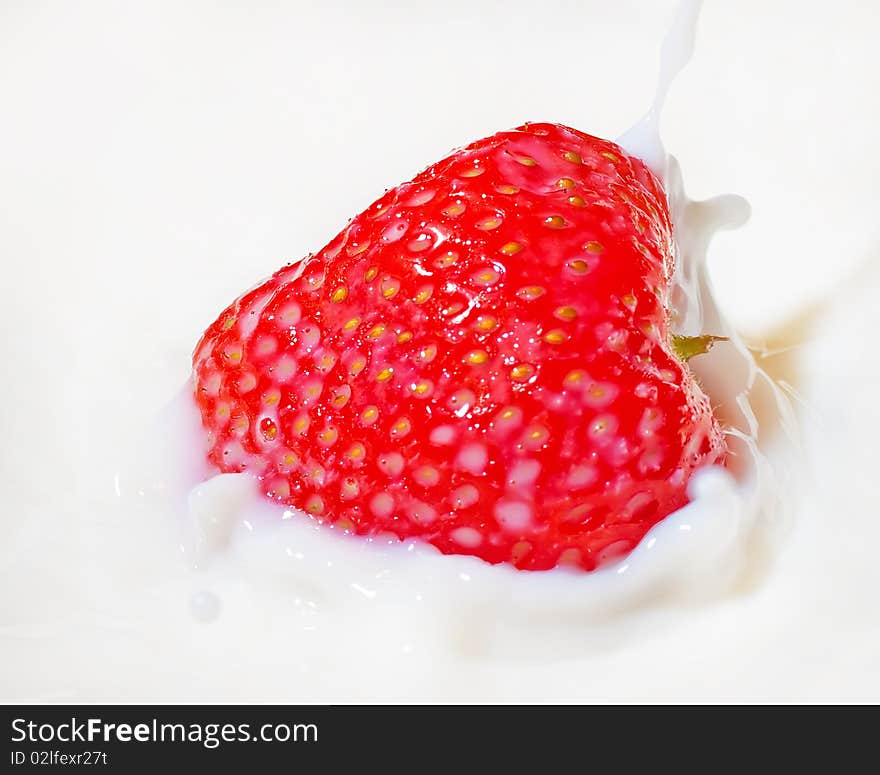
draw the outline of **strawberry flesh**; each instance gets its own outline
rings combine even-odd
[[[194,354],[195,397],[208,435],[210,461],[223,472],[247,471],[259,477],[266,495],[349,532],[423,538],[445,553],[466,554],[532,571],[567,564],[588,571],[631,550],[654,524],[687,502],[686,482],[697,467],[723,463],[727,448],[708,401],[670,344],[668,299],[674,263],[671,223],[663,188],[643,163],[612,143],[557,124],[530,124],[477,141],[383,195],[317,254],[283,269],[230,305],[206,331]]]

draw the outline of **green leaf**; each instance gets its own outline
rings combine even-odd
[[[716,336],[712,335],[688,336],[677,335],[673,334],[671,338],[671,342],[673,349],[679,358],[685,362],[696,356],[703,354],[709,351],[716,342],[721,341],[728,341],[727,337]]]

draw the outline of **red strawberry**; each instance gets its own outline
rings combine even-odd
[[[673,265],[672,228],[663,189],[645,165],[614,144],[559,125],[531,124],[478,141],[388,192],[355,219],[322,251],[282,270],[232,304],[207,330],[194,355],[195,395],[209,439],[209,460],[224,472],[248,471],[261,478],[265,494],[348,531],[422,538],[446,553],[463,553],[536,571],[567,563],[588,570],[633,548],[652,525],[686,502],[686,483],[696,467],[724,461],[726,446],[707,399],[670,344],[668,297]]]

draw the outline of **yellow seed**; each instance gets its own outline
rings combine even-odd
[[[573,206],[578,207],[584,207],[586,203],[582,196],[577,195],[573,195],[568,197],[568,203]]]
[[[394,372],[393,368],[389,367],[385,367],[376,375],[376,380],[380,382],[385,382],[392,378]]]
[[[488,359],[488,354],[482,350],[473,350],[468,353],[466,357],[467,362],[473,365],[480,365],[485,363]]]
[[[430,466],[423,466],[415,471],[414,476],[415,480],[420,484],[427,487],[436,485],[439,480],[439,475],[438,470]]]
[[[287,466],[291,466],[295,464],[298,459],[296,455],[292,453],[286,453],[282,458],[283,464]]]
[[[460,177],[471,178],[481,175],[485,172],[484,168],[477,167],[473,167],[465,170],[459,173]]]
[[[422,235],[419,237],[409,242],[408,245],[409,250],[417,253],[422,252],[430,248],[432,243],[430,235]]]
[[[517,296],[523,300],[530,301],[537,299],[544,295],[546,291],[542,286],[526,286],[517,291]]]
[[[481,270],[474,275],[474,281],[483,285],[489,285],[497,281],[501,277],[496,270],[489,268]]]
[[[604,433],[607,429],[609,424],[607,420],[603,418],[595,421],[590,429],[593,434],[600,434]]]
[[[510,560],[515,566],[529,554],[530,554],[533,548],[531,543],[523,540],[514,544],[511,550]]]
[[[476,223],[476,227],[482,230],[493,230],[499,227],[502,222],[500,218],[496,217],[490,217]]]
[[[508,407],[501,411],[499,415],[499,419],[507,421],[512,419],[516,416],[517,412],[514,408]]]
[[[618,161],[618,157],[614,154],[610,152],[602,152],[601,154],[602,156],[610,161],[614,162]]]
[[[534,372],[534,368],[528,364],[519,364],[514,366],[510,373],[512,378],[517,381],[524,381],[529,379]]]
[[[574,320],[577,316],[577,311],[572,306],[559,306],[554,311],[554,316],[560,319],[567,321]]]
[[[481,331],[489,332],[497,328],[498,322],[494,317],[487,315],[480,315],[475,322],[475,327]]]
[[[403,417],[396,421],[392,428],[392,435],[396,437],[401,437],[405,436],[410,432],[412,427],[411,423],[407,418]]]
[[[294,430],[298,433],[302,433],[306,431],[309,426],[310,422],[309,418],[306,416],[302,416],[295,421],[293,425]]]
[[[422,304],[426,302],[431,296],[433,292],[433,288],[431,286],[427,286],[419,290],[419,291],[414,298],[414,303],[418,304]]]
[[[362,243],[355,243],[347,248],[347,252],[349,256],[353,256],[358,255],[366,251],[370,246],[370,241],[366,241]]]
[[[409,331],[404,331],[399,333],[397,339],[398,343],[405,343],[409,341],[413,338],[413,333]]]
[[[553,215],[544,219],[544,225],[549,228],[558,229],[562,228],[566,226],[566,220],[561,216],[557,215]]]
[[[268,337],[262,337],[258,339],[256,351],[258,355],[267,355],[273,353],[277,348],[277,342],[274,338]]]
[[[588,265],[584,260],[580,259],[576,259],[569,262],[568,266],[571,271],[577,274],[585,274],[588,270]]]
[[[346,453],[347,457],[352,460],[358,460],[364,458],[366,451],[365,447],[361,442],[356,442],[350,447]]]
[[[257,378],[252,374],[248,373],[243,376],[238,382],[238,388],[241,393],[248,392],[256,386],[257,382]]]
[[[597,254],[603,252],[604,248],[602,244],[596,241],[591,241],[584,244],[584,249],[591,253]]]
[[[630,294],[625,294],[621,299],[622,303],[631,310],[635,309],[637,301],[634,295]]]
[[[432,384],[428,381],[420,381],[412,386],[412,391],[415,395],[420,396],[424,396],[429,394],[432,390]]]
[[[331,445],[337,440],[338,436],[338,432],[333,428],[327,428],[319,434],[319,438],[322,442],[326,444]]]
[[[366,272],[364,278],[366,282],[372,282],[378,274],[378,269],[374,267],[370,267]]]
[[[448,216],[455,216],[459,215],[464,212],[465,208],[464,204],[460,202],[456,202],[443,209],[443,213]]]
[[[567,335],[560,329],[555,329],[546,333],[544,337],[545,341],[554,345],[563,343],[567,339]]]
[[[458,255],[451,251],[437,259],[435,265],[439,268],[446,268],[455,264],[458,259]]]
[[[342,286],[334,291],[331,298],[334,303],[338,303],[343,301],[347,297],[348,291],[346,287]]]
[[[564,383],[571,386],[581,384],[587,377],[586,372],[579,370],[573,370],[568,373],[564,379]]]
[[[276,481],[271,487],[271,491],[270,493],[278,498],[283,499],[290,497],[290,487],[288,482],[284,481]]]
[[[565,151],[562,155],[565,160],[577,164],[582,164],[582,160],[580,155],[573,151]]]
[[[529,156],[521,155],[515,155],[513,158],[519,163],[524,166],[529,167],[533,167],[537,166],[537,161]]]
[[[363,370],[366,365],[366,359],[362,358],[356,358],[351,364],[349,369],[351,376],[356,376]]]
[[[372,424],[378,418],[379,414],[378,407],[371,405],[365,408],[361,414],[361,421],[365,424]]]
[[[556,181],[556,187],[563,190],[569,190],[575,186],[575,182],[570,178],[563,177]]]
[[[222,331],[228,331],[235,323],[237,318],[233,317],[227,318],[222,325]]]
[[[359,326],[361,322],[360,318],[355,317],[347,321],[343,326],[343,330],[347,332],[353,331]]]
[[[538,441],[546,438],[549,434],[546,429],[541,426],[538,426],[531,429],[527,434],[529,439],[533,441]]]
[[[459,409],[463,407],[466,409],[472,405],[476,400],[475,394],[471,390],[463,389],[455,392],[449,399],[447,404],[450,408]]]
[[[420,350],[418,354],[418,358],[422,361],[427,363],[433,361],[436,356],[437,352],[437,348],[435,344],[430,344]]]
[[[511,256],[517,253],[522,250],[522,245],[516,242],[509,242],[500,247],[500,252],[507,256]]]
[[[372,339],[377,339],[383,335],[386,330],[386,326],[381,323],[376,325],[368,332],[367,336]]]
[[[499,184],[495,189],[500,193],[508,195],[513,195],[519,192],[519,188],[513,185],[509,184]]]
[[[226,356],[231,362],[236,363],[240,362],[243,356],[243,352],[240,348],[236,348],[231,350],[226,351]]]
[[[392,299],[398,292],[401,284],[393,278],[387,278],[380,283],[382,296],[386,299]]]
[[[635,246],[637,250],[650,260],[653,258],[650,251],[645,245],[638,241]]]
[[[263,396],[263,403],[269,405],[273,405],[277,403],[280,399],[280,393],[277,391],[273,391]]]

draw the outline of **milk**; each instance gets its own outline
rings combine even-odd
[[[492,566],[469,556],[445,556],[419,541],[398,542],[395,538],[351,538],[300,513],[262,500],[255,480],[247,474],[218,474],[199,484],[185,478],[175,487],[166,485],[199,458],[200,431],[189,385],[183,389],[172,410],[180,416],[157,437],[184,441],[184,454],[178,459],[159,447],[151,454],[160,467],[150,483],[143,475],[151,466],[140,459],[129,478],[146,482],[120,491],[120,498],[141,497],[153,513],[173,513],[187,502],[181,551],[193,570],[193,582],[204,587],[193,594],[190,608],[197,621],[214,621],[223,614],[223,596],[212,587],[225,579],[240,578],[269,587],[330,620],[326,626],[344,639],[350,617],[367,617],[410,654],[417,635],[430,626],[435,635],[422,648],[483,659],[541,655],[553,636],[552,653],[582,654],[631,625],[630,619],[646,610],[710,601],[731,593],[743,577],[755,573],[754,544],[768,543],[770,512],[778,509],[775,471],[758,443],[758,420],[751,405],[752,393],[763,391],[774,397],[771,422],[785,418],[786,430],[792,430],[787,403],[732,331],[715,305],[705,273],[705,253],[716,230],[737,226],[748,217],[748,205],[739,197],[727,196],[696,203],[686,197],[678,164],[662,148],[658,123],[669,85],[690,56],[700,2],[683,2],[663,47],[657,93],[648,115],[621,138],[624,146],[648,161],[664,179],[678,235],[678,268],[673,291],[677,330],[684,334],[713,333],[731,338],[701,358],[700,375],[714,403],[727,408],[724,420],[735,460],[730,470],[715,468],[699,472],[688,486],[691,503],[658,524],[629,556],[590,574],[563,569],[534,573],[520,572],[506,565]],[[532,625],[536,618],[543,623],[537,638]],[[321,652],[328,647],[323,637],[314,643]],[[306,652],[298,660],[314,658]]]
[[[704,261],[713,233],[740,223],[748,214],[741,198],[724,197],[696,203],[685,196],[678,165],[662,152],[652,127],[642,153],[664,177],[676,226],[679,260],[674,299],[679,312],[675,327],[685,333],[710,332],[731,338],[691,363],[724,419],[736,457],[730,471],[708,469],[692,479],[690,504],[655,527],[629,557],[591,574],[560,570],[530,574],[466,557],[440,555],[427,545],[348,537],[259,498],[252,480],[239,475],[208,476],[201,463],[198,419],[184,390],[163,412],[144,427],[128,415],[134,404],[153,416],[160,392],[143,390],[131,379],[131,397],[115,406],[109,398],[102,421],[139,431],[104,457],[86,443],[92,475],[66,483],[63,459],[51,478],[40,464],[21,468],[35,500],[48,486],[60,494],[50,508],[14,502],[23,515],[2,560],[11,591],[2,608],[3,694],[12,698],[329,701],[368,699],[667,699],[868,696],[880,689],[872,663],[878,632],[872,593],[880,577],[857,549],[880,539],[866,466],[848,467],[847,447],[859,433],[859,413],[874,400],[866,385],[878,374],[846,334],[853,307],[827,312],[829,336],[816,345],[804,397],[812,412],[841,406],[840,384],[822,367],[830,352],[858,376],[844,404],[846,423],[818,432],[809,424],[802,446],[819,451],[827,498],[799,499],[791,478],[801,464],[790,440],[799,438],[788,402],[731,330],[713,299]],[[697,6],[687,3],[674,39],[687,40]],[[35,461],[52,459],[52,446],[37,438],[29,449]],[[121,340],[125,332],[106,331],[83,312],[87,332]],[[686,47],[670,46],[668,74],[686,59]],[[184,359],[194,340],[183,335],[167,349]],[[171,376],[180,370],[171,354],[152,368]],[[662,77],[651,121],[658,119],[670,75]],[[845,514],[835,514],[833,492],[847,493]],[[69,398],[60,411],[76,418],[77,402]],[[839,528],[828,530],[828,515],[838,517]],[[144,290],[161,293],[161,278]],[[44,384],[33,369],[36,394]],[[632,132],[621,141],[635,150]],[[90,439],[85,421],[76,429]]]

